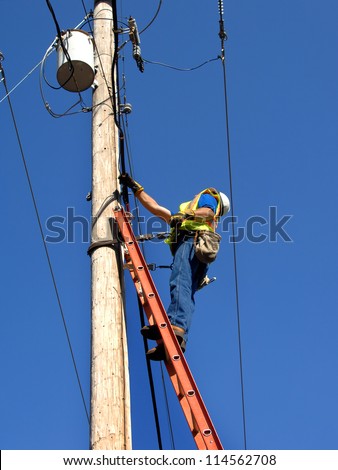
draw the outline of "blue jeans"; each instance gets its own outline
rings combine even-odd
[[[187,341],[188,334],[190,328],[195,307],[194,295],[200,283],[207,273],[208,265],[199,261],[195,255],[194,248],[194,238],[190,237],[183,240],[178,241],[176,250],[174,255],[174,259],[172,271],[170,279],[170,288],[171,302],[167,311],[171,324],[181,327],[185,330],[185,340]]]

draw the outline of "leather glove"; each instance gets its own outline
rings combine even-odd
[[[135,195],[139,194],[140,192],[144,190],[143,186],[138,183],[133,179],[132,179],[128,173],[124,173],[126,174],[121,174],[118,178],[120,182],[121,185],[124,185],[131,189]]]
[[[171,216],[170,221],[170,227],[173,228],[178,228],[183,222],[186,218],[186,214],[182,213],[183,212],[179,212]]]

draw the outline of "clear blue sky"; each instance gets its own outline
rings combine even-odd
[[[337,449],[338,438],[337,253],[337,160],[338,150],[337,113],[338,95],[337,28],[338,6],[335,0],[224,0],[225,11],[227,74],[234,205],[239,227],[248,227],[254,215],[269,220],[269,207],[277,207],[277,219],[292,216],[284,227],[292,242],[285,242],[278,234],[276,240],[254,243],[247,238],[236,244],[247,449]],[[88,449],[89,429],[43,247],[6,99],[0,105],[2,221],[0,443],[2,449]],[[128,121],[135,178],[163,205],[173,209],[210,184],[229,194],[222,68],[219,60],[187,74],[147,63],[142,75],[132,59],[129,44],[123,49],[127,99],[134,107]],[[34,71],[11,95],[12,102],[42,222],[54,216],[66,217],[68,207],[89,221],[90,205],[85,198],[91,187],[91,113],[54,119],[46,112],[39,90],[39,70]],[[225,449],[243,449],[243,423],[233,253],[229,232],[223,232],[221,253],[209,273],[218,280],[196,296],[197,307],[186,356]],[[158,18],[141,37],[143,58],[189,69],[219,55],[218,0],[164,0]],[[73,242],[47,244],[88,408],[90,388],[90,260],[86,253],[89,243],[82,239],[81,224],[76,225]],[[40,61],[57,33],[45,1],[1,1],[0,49],[6,58],[3,64],[10,90]],[[127,280],[127,313],[132,401],[133,443],[134,449],[157,449],[157,444],[134,290]],[[141,30],[157,10],[158,0],[118,0],[119,21],[134,15]],[[196,449],[170,385],[166,382],[176,449]],[[51,1],[62,30],[74,27],[84,18],[82,0]],[[159,364],[153,366],[165,449],[172,449]],[[44,87],[47,100],[55,112],[61,113],[74,102],[74,95]],[[169,249],[164,244],[147,245],[147,262],[171,264]],[[169,303],[167,270],[157,270],[153,275],[165,304]],[[56,59],[54,53],[48,60],[46,74],[55,85]],[[271,224],[253,224],[254,237],[271,234]],[[0,83],[0,101],[6,93]],[[88,11],[94,2],[84,0]],[[90,92],[83,95],[90,106]]]

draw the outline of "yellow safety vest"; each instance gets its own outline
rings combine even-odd
[[[215,231],[217,225],[216,221],[221,209],[220,196],[218,192],[212,188],[207,188],[195,196],[193,200],[186,202],[180,204],[179,208],[179,212],[185,213],[198,208],[198,204],[200,197],[204,194],[209,194],[217,199],[217,206],[215,215],[212,221],[198,221],[191,218],[184,220],[180,226],[178,230],[197,231]],[[175,242],[176,238],[176,229],[172,228],[169,236],[164,242],[170,245]]]

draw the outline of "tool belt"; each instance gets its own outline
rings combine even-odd
[[[195,233],[194,244],[195,254],[198,259],[203,263],[208,264],[212,263],[216,259],[220,246],[221,236],[215,232],[211,231],[196,231]]]
[[[177,239],[180,240],[186,238],[188,238],[195,237],[196,233],[196,231],[190,231],[186,230],[182,229],[184,230],[178,230],[177,233]]]

